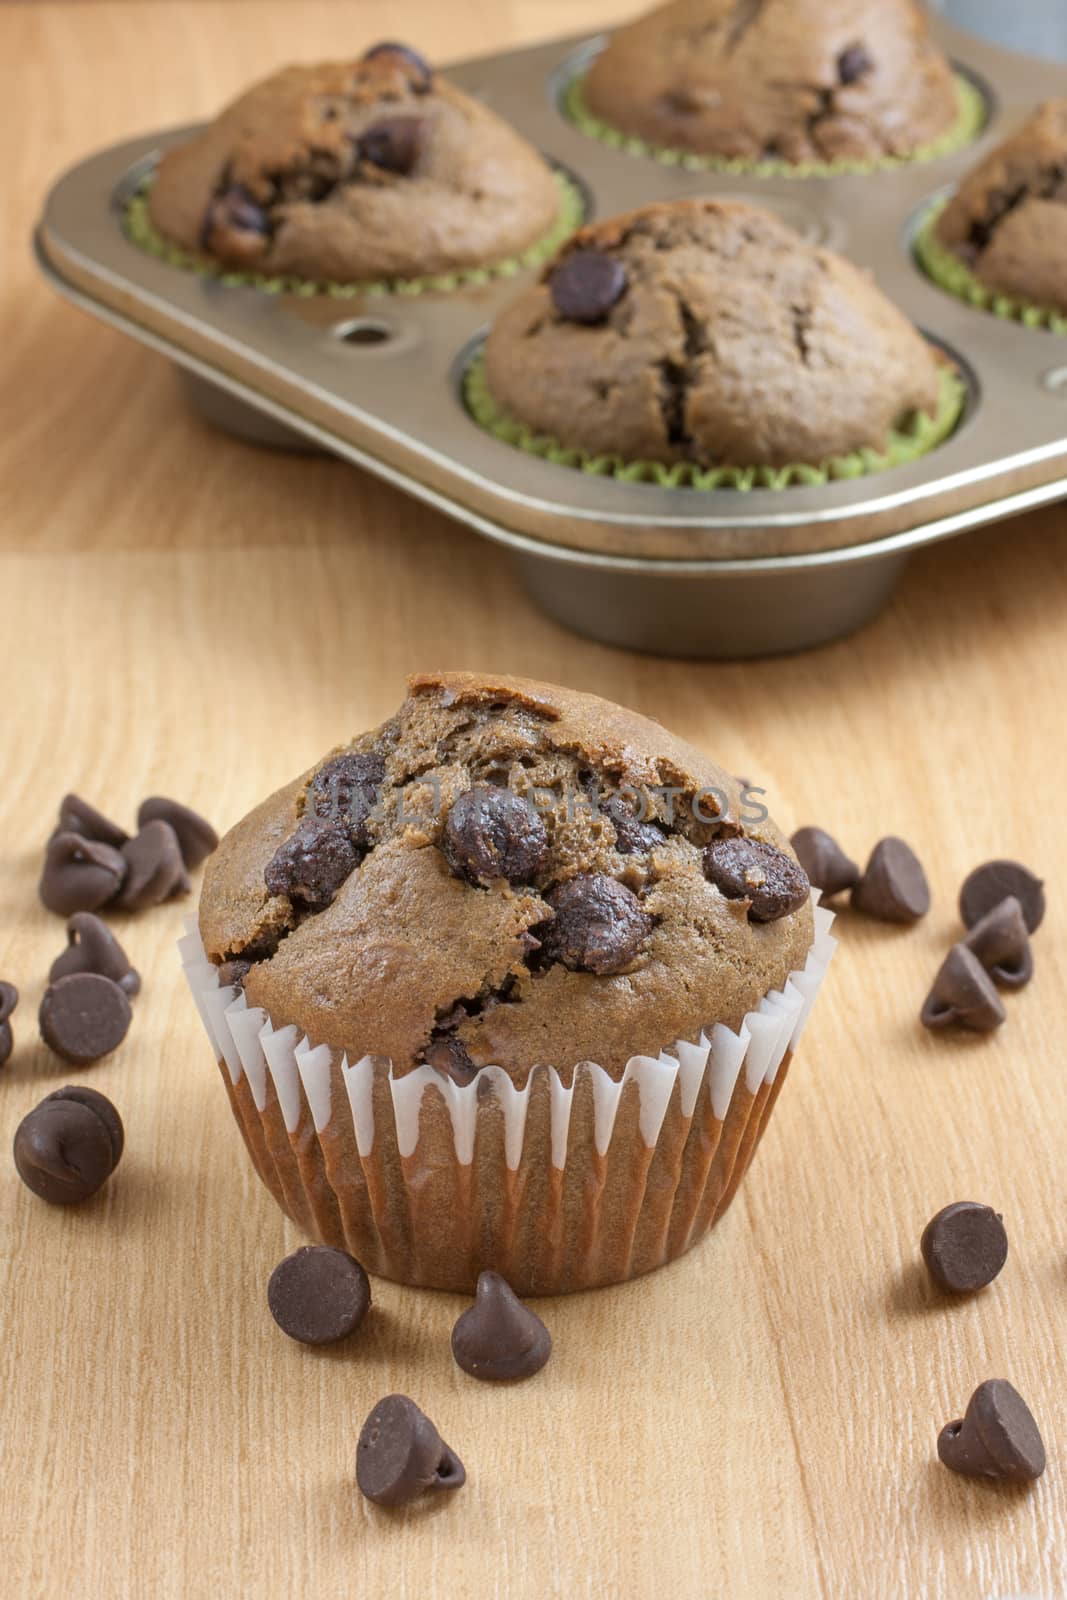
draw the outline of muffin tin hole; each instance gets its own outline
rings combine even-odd
[[[333,329],[334,337],[343,343],[361,349],[377,349],[395,342],[397,336],[396,331],[389,323],[379,319],[361,317],[339,324]]]

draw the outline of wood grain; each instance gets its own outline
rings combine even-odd
[[[0,10],[2,93],[13,141],[1,197],[4,427],[0,436],[0,589],[3,599],[0,974],[22,986],[15,1058],[0,1080],[2,1134],[68,1073],[35,1042],[34,1013],[63,929],[34,899],[41,847],[60,793],[72,786],[127,818],[147,791],[175,792],[225,825],[335,741],[387,715],[409,670],[448,663],[554,677],[648,710],[770,789],[784,825],[820,820],[859,853],[888,831],[912,839],[929,866],[936,908],[919,930],[899,933],[844,919],[843,948],[756,1166],[727,1222],[685,1262],[627,1288],[544,1306],[557,1351],[542,1377],[506,1393],[480,1386],[453,1369],[446,1340],[458,1301],[376,1284],[373,1318],[353,1349],[318,1355],[287,1344],[265,1312],[268,1271],[297,1238],[251,1174],[176,967],[181,907],[118,925],[146,981],[128,1044],[85,1077],[116,1100],[128,1124],[128,1156],[98,1199],[71,1213],[47,1208],[0,1171],[0,1556],[9,1595],[415,1597],[931,1597],[970,1600],[1067,1589],[1067,1246],[1063,936],[1067,527],[1056,509],[923,555],[887,616],[858,638],[790,662],[724,666],[663,663],[601,648],[565,634],[531,610],[500,553],[340,464],[260,455],[208,432],[186,413],[165,364],[57,302],[36,277],[26,245],[43,190],[56,171],[101,143],[210,111],[247,80],[285,59],[352,51],[402,26],[394,5],[166,0],[155,4],[17,4]],[[930,1038],[915,1021],[928,980],[956,931],[954,892],[969,866],[996,853],[1020,854],[1050,879],[1051,913],[1037,940],[1038,977],[989,1040]],[[471,1482],[456,1500],[390,1519],[357,1500],[351,1466],[362,1415],[390,1389],[412,1392],[467,1461]],[[1051,1466],[1032,1493],[960,1482],[935,1463],[935,1434],[985,1376],[1010,1377],[1042,1421]],[[935,1208],[962,1196],[992,1201],[1005,1213],[1013,1249],[1001,1282],[971,1302],[938,1302],[916,1271],[919,1231]],[[611,20],[609,0],[440,5],[408,0],[401,31],[441,58]]]

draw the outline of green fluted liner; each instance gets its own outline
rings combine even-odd
[[[1028,327],[1045,329],[1059,335],[1067,335],[1067,315],[1052,308],[1029,303],[1003,294],[982,283],[964,262],[951,250],[940,242],[936,235],[937,222],[948,201],[943,199],[930,209],[915,239],[915,254],[924,271],[940,287],[957,298],[1003,319],[1017,321]]]

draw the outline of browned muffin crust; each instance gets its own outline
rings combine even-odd
[[[814,464],[865,447],[884,450],[890,431],[917,410],[934,413],[939,400],[939,362],[930,346],[864,273],[843,259],[806,241],[768,211],[737,203],[693,200],[660,204],[580,230],[536,283],[524,290],[496,321],[487,344],[486,371],[491,393],[502,410],[570,447],[637,460],[742,465]],[[592,251],[622,266],[623,293],[591,325],[575,321],[560,309],[559,268]]]
[[[535,150],[492,112],[431,71],[415,54],[398,47],[373,52],[360,62],[289,67],[251,89],[192,140],[163,156],[148,198],[151,218],[162,233],[186,249],[204,251],[229,267],[270,275],[295,275],[318,281],[349,282],[439,274],[490,264],[521,253],[549,231],[559,215],[559,191],[550,169]]]
[[[1067,314],[1067,98],[1044,103],[1016,133],[996,148],[964,181],[940,217],[935,231],[939,240],[954,252],[988,289]]]
[[[209,862],[200,910],[200,931],[212,961],[248,960],[247,1001],[356,1059],[366,1054],[390,1058],[399,1073],[425,1060],[465,1082],[476,1067],[499,1064],[519,1082],[538,1064],[567,1073],[581,1060],[594,1060],[618,1078],[632,1054],[653,1054],[719,1020],[732,1027],[805,961],[814,933],[806,880],[773,822],[751,820],[736,780],[659,725],[598,698],[518,679],[456,673],[413,678],[408,699],[395,716],[268,800],[229,833]],[[327,813],[322,797],[338,772],[370,769],[381,773],[372,815],[358,802],[358,859],[325,908],[313,911],[296,896],[269,895],[264,879],[304,822]],[[535,799],[536,837],[514,836],[510,880],[481,871],[486,834],[471,833],[456,803],[473,792]],[[706,853],[730,840],[765,842],[750,890],[728,882]],[[587,904],[591,885],[608,922],[574,916],[574,896]],[[626,812],[643,802],[648,812],[640,829]],[[768,921],[756,921],[784,883]],[[626,927],[612,920],[621,905]]]
[[[781,161],[792,164],[906,157],[950,131],[960,112],[951,68],[930,36],[925,13],[913,0],[675,0],[617,33],[589,72],[583,94],[590,110],[618,129],[655,144],[728,159]]]

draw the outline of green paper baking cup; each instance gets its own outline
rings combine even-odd
[[[551,258],[586,219],[585,196],[568,176],[556,168],[553,173],[560,195],[560,214],[554,227],[523,254],[477,268],[415,278],[343,283],[316,281],[289,275],[270,276],[251,272],[233,271],[205,255],[185,249],[163,236],[150,217],[148,202],[151,179],[128,200],[123,216],[123,231],[132,244],[172,266],[235,287],[252,287],[269,294],[287,294],[305,297],[327,296],[340,299],[389,295],[416,296],[426,292],[447,292],[512,277]]]
[[[960,300],[1003,319],[1016,321],[1028,327],[1043,329],[1059,335],[1067,335],[1067,315],[1057,310],[1007,296],[985,285],[957,255],[936,237],[936,225],[948,202],[946,198],[930,208],[915,238],[914,249],[917,260],[929,278],[942,289]]]
[[[952,434],[964,410],[966,386],[954,368],[942,370],[938,408],[933,416],[916,411],[901,428],[892,431],[884,453],[867,448],[817,464],[795,463],[780,467],[723,465],[708,469],[688,462],[669,464],[596,454],[566,446],[558,439],[540,433],[501,410],[489,390],[484,353],[479,353],[469,365],[464,382],[464,397],[469,412],[478,425],[500,441],[546,461],[595,476],[615,478],[620,481],[705,491],[720,490],[784,489],[855,479],[903,465],[932,451]]]
[[[791,163],[775,160],[755,162],[700,154],[650,143],[619,130],[592,113],[584,101],[584,73],[571,80],[560,99],[564,114],[584,134],[624,153],[690,171],[708,171],[764,177],[810,178],[866,174],[934,160],[953,153],[976,140],[987,120],[986,98],[974,83],[958,72],[954,78],[959,108],[958,120],[948,132],[906,157],[887,156],[874,162],[851,161]]]

